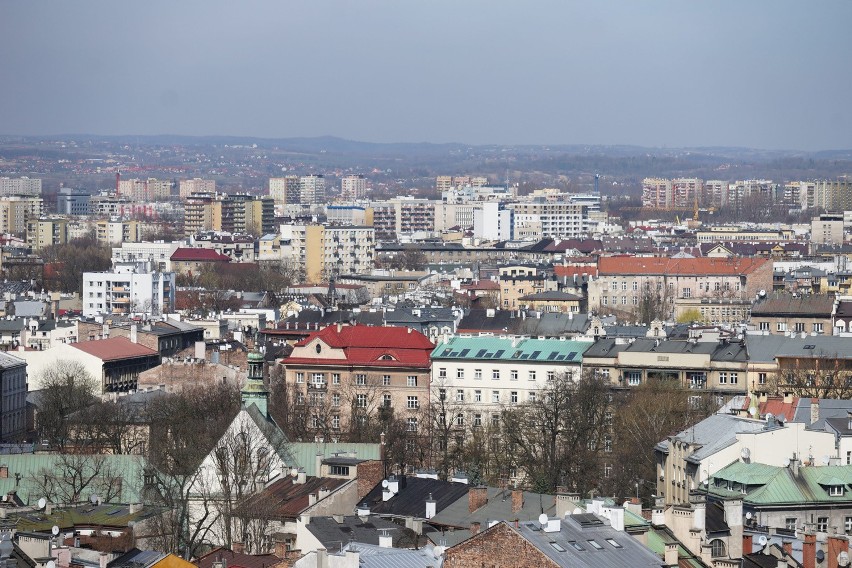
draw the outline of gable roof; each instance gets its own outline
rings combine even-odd
[[[175,250],[169,260],[181,262],[189,261],[204,262],[230,262],[231,258],[226,255],[220,253],[213,249],[201,248],[192,248],[182,247]]]
[[[269,484],[261,491],[248,498],[243,506],[250,512],[256,509],[266,508],[273,515],[281,519],[297,519],[301,513],[312,504],[309,495],[315,494],[321,489],[326,489],[332,492],[352,480],[347,479],[316,477],[306,477],[305,483],[296,483],[292,477],[285,476]]]
[[[71,344],[72,347],[105,361],[112,361],[135,358],[138,357],[159,356],[158,352],[150,349],[142,345],[135,343],[124,337],[116,337],[107,339],[83,341]]]
[[[295,347],[303,347],[318,339],[330,347],[342,349],[346,359],[329,359],[321,357],[289,357],[284,360],[284,364],[315,364],[319,362],[331,365],[365,365],[429,367],[430,363],[429,355],[434,347],[431,341],[423,334],[410,328],[391,326],[374,327],[361,325],[341,326],[332,325],[313,333],[297,343]]]
[[[311,517],[310,522],[306,527],[308,531],[316,537],[327,549],[331,549],[333,545],[344,545],[352,541],[366,544],[379,545],[379,529],[388,529],[395,545],[402,535],[402,527],[394,522],[372,515],[365,522],[356,516],[344,516],[341,523],[332,517],[322,516]]]
[[[406,517],[425,518],[425,502],[427,498],[431,494],[436,503],[436,513],[440,513],[443,509],[461,499],[467,507],[467,495],[469,488],[468,484],[431,479],[403,476],[398,476],[399,491],[387,501],[382,500],[383,487],[379,483],[361,500],[370,506],[371,514]]]

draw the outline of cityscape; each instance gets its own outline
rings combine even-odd
[[[813,568],[850,566],[852,530],[852,157],[848,4],[698,5],[488,5],[308,4],[259,1],[240,7],[223,3],[166,5],[4,3],[0,38],[0,238],[0,564],[20,568],[488,568],[507,567]],[[808,42],[766,42],[793,29]],[[98,24],[108,8],[114,24]]]

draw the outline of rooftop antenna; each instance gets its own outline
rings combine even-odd
[[[599,193],[599,181],[600,177],[601,177],[599,173],[595,173],[594,178],[594,191],[596,194]]]

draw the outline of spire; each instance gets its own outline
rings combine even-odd
[[[265,387],[263,375],[264,359],[262,354],[257,351],[253,351],[248,354],[247,360],[248,364],[248,374],[246,383],[241,393],[241,398],[242,406],[247,409],[252,403],[260,410],[264,417],[268,417],[268,402],[269,394]]]

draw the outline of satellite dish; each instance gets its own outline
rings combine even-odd
[[[46,568],[56,568],[56,566],[55,562],[51,560],[52,561],[48,561],[46,565]]]
[[[298,476],[298,469],[294,467],[290,469],[290,475],[295,478],[296,477]]]
[[[750,407],[748,411],[749,415],[753,417],[757,414],[757,409],[754,407]]]
[[[837,557],[837,562],[839,566],[849,566],[850,560],[849,553],[845,551],[841,551]]]
[[[750,456],[750,450],[748,447],[744,447],[741,451],[741,456],[743,460],[749,460]]]
[[[821,563],[824,559],[825,558],[825,554],[823,550],[817,550],[815,556],[816,561]]]
[[[548,518],[547,514],[543,513],[538,518],[540,524],[544,525],[547,524],[548,520]]]
[[[59,534],[60,530],[58,526],[56,525],[54,525],[51,530],[53,535],[56,536]]]
[[[767,537],[764,535],[760,535],[758,539],[758,544],[761,546],[766,546],[766,545],[768,541]]]
[[[383,488],[388,488],[389,486],[389,481],[388,483],[387,479],[384,479],[381,484]]]
[[[765,289],[761,289],[758,293],[759,296],[761,297],[765,297],[767,293]]]
[[[435,558],[440,558],[443,554],[445,550],[445,547],[438,545],[440,546],[437,546],[433,549],[434,553]]]
[[[99,499],[99,498],[96,494],[92,494],[90,497],[90,502],[93,504],[97,504]]]
[[[745,519],[751,520],[753,516],[751,512],[747,512],[745,516],[747,518]]]
[[[38,502],[38,509],[43,509],[46,507],[47,501],[45,498],[40,498]]]

